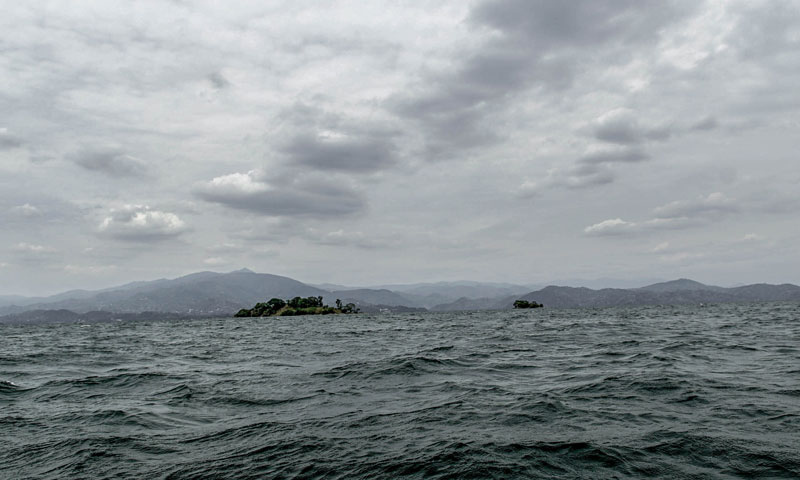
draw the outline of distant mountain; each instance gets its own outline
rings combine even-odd
[[[529,285],[520,285],[505,283],[477,282],[473,281],[456,281],[454,282],[446,282],[386,285],[374,288],[388,289],[401,295],[414,305],[421,307],[432,308],[457,301],[462,298],[471,299],[480,299],[491,298],[500,299],[508,296],[526,293],[535,288]]]
[[[474,299],[462,297],[454,301],[433,306],[430,310],[437,311],[458,311],[481,310],[503,309],[507,299],[499,300],[496,298],[482,298]],[[517,299],[515,295],[513,299]]]
[[[386,289],[353,289],[351,290],[340,290],[331,292],[328,296],[332,299],[340,299],[345,303],[366,303],[374,305],[410,306],[415,307],[416,303],[403,296]]]
[[[788,301],[800,301],[800,287],[792,284],[775,285],[761,284],[730,288],[709,286],[688,280],[679,280],[636,289],[596,289],[550,286],[538,291],[522,295],[519,299],[542,302],[546,307],[564,308],[581,307],[601,307],[670,304],[732,303],[747,302]],[[507,298],[503,305],[504,308],[512,308],[514,298]]]
[[[721,287],[706,285],[693,280],[683,278],[681,279],[658,283],[639,288],[638,290],[653,292],[665,292],[688,291],[708,291],[723,292],[727,289]]]
[[[10,305],[20,305],[27,304],[30,298],[18,295],[0,295],[0,307]]]
[[[785,301],[800,301],[800,286],[789,284],[775,285],[759,284],[730,288],[706,285],[689,279],[679,279],[638,288],[624,289],[615,288],[593,289],[581,287],[549,286],[539,290],[521,295],[512,295],[502,299],[490,298],[477,299],[462,297],[452,302],[435,305],[430,310],[442,311],[508,309],[513,308],[513,302],[518,299],[542,303],[549,308],[608,307],[621,306],[752,302]]]
[[[63,311],[59,313],[39,313],[40,317],[68,315],[65,311],[80,315],[93,311],[120,313],[160,312],[184,315],[231,315],[238,310],[275,297],[287,299],[297,296],[322,296],[329,305],[339,298],[345,303],[355,303],[365,311],[418,311],[421,307],[439,311],[510,309],[516,299],[539,302],[550,308],[595,307],[666,304],[687,304],[774,301],[800,301],[800,287],[790,284],[776,285],[758,284],[727,288],[707,285],[688,279],[681,279],[628,289],[615,288],[593,289],[582,287],[550,286],[534,291],[519,285],[470,282],[448,282],[399,286],[400,290],[363,288],[328,291],[282,276],[255,273],[245,269],[228,273],[200,272],[173,279],[162,279],[146,282],[137,282],[97,291],[75,290],[44,298],[0,297],[0,301],[15,304],[0,306],[0,315],[17,315],[31,311]]]
[[[201,272],[170,280],[163,279],[150,282],[139,282],[96,292],[82,292],[78,297],[65,299],[63,294],[45,299],[37,303],[21,306],[8,306],[0,309],[0,314],[20,313],[27,310],[51,310],[64,309],[79,313],[97,310],[126,313],[153,311],[193,314],[215,314],[226,315],[239,309],[273,297],[286,298],[297,296],[318,296],[329,297],[330,293],[289,278],[270,274],[257,274],[247,269],[228,273]]]

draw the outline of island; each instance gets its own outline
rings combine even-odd
[[[266,302],[257,303],[252,309],[241,309],[233,317],[255,317],[278,316],[317,315],[340,314],[346,314],[359,313],[359,309],[355,304],[351,303],[343,304],[341,300],[337,299],[335,308],[323,304],[323,297],[308,297],[307,298],[297,297],[285,301],[278,298],[273,298]]]
[[[513,305],[515,309],[538,308],[544,307],[544,305],[535,301],[516,300]]]

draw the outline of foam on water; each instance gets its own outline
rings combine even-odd
[[[796,303],[694,307],[672,307],[301,317],[265,319],[225,319],[81,325],[0,326],[0,478],[449,478],[800,478],[800,307]]]

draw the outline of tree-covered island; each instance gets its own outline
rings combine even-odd
[[[337,299],[334,308],[323,304],[323,297],[308,297],[307,298],[297,297],[285,301],[278,298],[273,298],[266,302],[257,303],[252,309],[241,309],[233,316],[238,317],[292,316],[301,315],[318,315],[359,313],[359,310],[355,304],[351,303],[343,304],[341,300]]]
[[[544,306],[544,305],[535,301],[516,300],[513,305],[514,309],[536,308],[540,308]]]

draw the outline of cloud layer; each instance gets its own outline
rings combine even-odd
[[[252,170],[246,173],[234,173],[217,177],[196,187],[195,194],[201,199],[228,207],[267,216],[300,216],[323,217],[350,215],[362,211],[366,206],[359,194],[345,185],[317,176],[311,175],[306,178],[302,173],[298,176],[270,178],[264,171]]]
[[[796,2],[579,0],[564,3],[541,0],[325,3],[109,2],[86,4],[20,3],[0,17],[0,112],[0,223],[0,279],[25,291],[49,291],[176,275],[206,268],[252,268],[314,281],[353,283],[477,279],[539,283],[565,278],[627,278],[693,276],[706,281],[795,281],[799,255],[789,247],[798,240],[793,218],[800,203],[800,175],[797,170],[800,63],[800,7]],[[751,234],[770,241],[733,242]],[[728,263],[708,250],[721,245]]]

